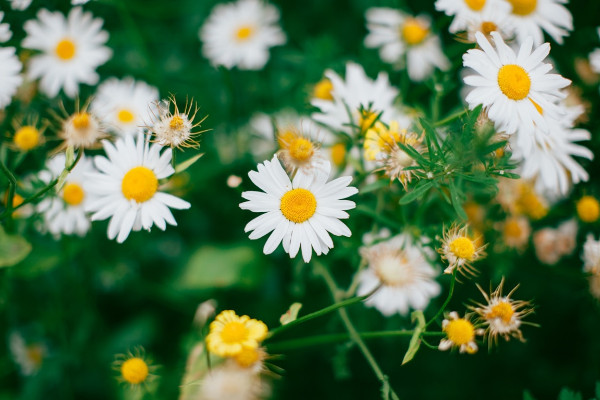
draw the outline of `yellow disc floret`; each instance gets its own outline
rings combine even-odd
[[[76,44],[71,40],[66,38],[60,41],[59,41],[55,48],[55,52],[58,58],[64,61],[70,60],[75,56],[76,50]]]
[[[292,158],[297,161],[303,162],[309,160],[313,156],[314,152],[314,147],[310,140],[306,139],[302,137],[298,137],[290,143],[289,148],[289,153]]]
[[[505,222],[504,227],[504,233],[505,237],[510,238],[520,238],[522,233],[522,229],[520,225],[518,220],[515,218],[510,218]]]
[[[178,130],[182,129],[184,125],[184,121],[182,117],[178,115],[174,115],[171,119],[169,123],[169,126],[171,129]]]
[[[117,115],[118,120],[123,123],[131,123],[135,118],[135,117],[134,113],[127,109],[120,109]]]
[[[517,101],[526,98],[530,91],[531,84],[531,80],[528,74],[523,67],[515,64],[508,64],[501,67],[499,70],[497,79],[500,89],[509,99]]]
[[[241,352],[234,356],[235,361],[237,362],[239,366],[246,368],[250,367],[260,360],[263,356],[263,351],[259,348],[254,348],[244,347]]]
[[[312,217],[316,211],[317,205],[316,198],[308,189],[298,188],[289,191],[282,196],[280,206],[283,215],[289,220],[296,223],[303,223]]]
[[[245,25],[238,28],[235,34],[235,37],[237,41],[242,42],[246,41],[253,35],[255,30],[253,26],[247,25]]]
[[[475,247],[472,240],[466,237],[458,237],[451,242],[449,246],[450,250],[456,257],[469,260],[472,258],[475,252]]]
[[[508,0],[511,5],[513,6],[512,13],[517,15],[524,16],[528,15],[535,11],[537,7],[537,0]]]
[[[85,129],[89,127],[90,123],[90,115],[86,112],[81,112],[74,115],[72,121],[73,126],[77,129]]]
[[[121,186],[122,192],[125,198],[129,200],[134,200],[139,203],[147,201],[153,197],[158,187],[158,180],[153,171],[146,167],[142,166],[137,166],[128,171],[123,178]]]
[[[19,150],[24,151],[28,151],[36,147],[40,142],[40,132],[33,126],[23,126],[17,130],[14,136],[13,141],[15,145]]]
[[[499,303],[491,307],[490,311],[485,317],[488,319],[493,319],[498,318],[502,320],[506,324],[510,323],[515,311],[514,311],[513,307],[509,302],[505,301],[500,301]]]
[[[492,31],[493,32],[498,30],[498,26],[493,22],[489,21],[484,21],[483,23],[482,21],[480,28],[481,32],[485,35],[490,35]]]
[[[429,32],[429,29],[416,19],[408,19],[404,24],[401,29],[401,33],[404,40],[407,44],[412,45],[417,45],[421,43],[425,39]]]
[[[486,2],[486,0],[465,0],[465,2],[469,8],[470,8],[475,11],[479,11],[485,6]]]
[[[443,329],[447,336],[449,340],[453,342],[457,346],[465,345],[473,341],[475,337],[475,328],[471,322],[463,318],[457,318],[459,319],[450,320],[446,326]]]
[[[85,196],[84,190],[79,184],[75,183],[68,183],[64,186],[63,193],[63,199],[68,205],[75,206],[80,204],[83,200]]]
[[[131,384],[139,384],[145,381],[149,374],[149,369],[147,364],[142,358],[138,357],[133,357],[124,361],[120,368],[122,377],[125,381]]]
[[[583,222],[592,223],[597,221],[600,216],[600,205],[597,199],[592,196],[584,196],[578,201],[576,205],[577,213],[579,217]]]
[[[326,100],[330,101],[334,99],[332,93],[333,89],[333,85],[331,81],[327,78],[323,78],[322,80],[317,83],[314,87],[313,92],[313,96],[318,99]]]

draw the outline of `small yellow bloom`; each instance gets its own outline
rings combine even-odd
[[[596,198],[589,195],[585,195],[579,200],[576,205],[577,213],[579,217],[583,222],[590,223],[596,222],[600,216],[600,204]]]
[[[119,380],[132,386],[136,386],[144,384],[148,382],[155,377],[153,373],[156,369],[156,367],[145,354],[144,350],[141,348],[136,348],[133,352],[129,352],[126,354],[120,354],[116,356],[116,360],[113,364],[113,368],[117,371]]]
[[[230,357],[239,355],[246,348],[254,349],[258,348],[260,342],[266,338],[268,331],[267,326],[261,321],[254,319],[250,319],[247,315],[239,316],[232,310],[225,310],[220,313],[210,325],[210,331],[206,338],[207,347],[210,352],[223,357]]]
[[[324,100],[331,101],[333,100],[333,96],[332,92],[334,88],[332,83],[328,78],[324,78],[314,85],[313,92],[313,97],[319,99]]]
[[[484,250],[487,245],[480,242],[479,237],[472,239],[468,234],[468,225],[461,227],[454,225],[444,233],[444,237],[442,240],[442,246],[438,250],[443,259],[447,260],[449,265],[443,272],[449,274],[456,270],[465,276],[470,275],[472,276],[477,274],[476,268],[472,267],[471,263],[480,259],[486,255]]]
[[[452,347],[458,347],[461,353],[466,352],[470,354],[477,352],[478,347],[475,341],[476,335],[484,335],[484,330],[475,327],[466,314],[464,318],[460,318],[457,312],[451,312],[446,319],[443,319],[442,328],[448,338],[442,339],[438,347],[442,351],[450,349]]]

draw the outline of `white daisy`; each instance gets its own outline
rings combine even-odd
[[[92,199],[86,209],[93,212],[92,221],[110,218],[107,237],[121,243],[126,239],[131,231],[148,230],[154,225],[158,226],[161,230],[165,230],[167,224],[176,226],[176,222],[169,208],[186,209],[190,207],[189,203],[172,195],[159,191],[159,181],[172,175],[175,171],[171,165],[172,151],[169,147],[161,153],[163,147],[158,144],[150,144],[141,132],[135,140],[133,135],[129,135],[124,138],[118,138],[114,145],[107,141],[102,141],[107,157],[97,156],[94,161],[99,173],[88,174]]]
[[[350,61],[346,66],[345,80],[329,69],[325,73],[326,77],[330,80],[333,86],[331,93],[333,100],[326,100],[318,98],[313,98],[310,103],[319,109],[318,113],[313,113],[312,118],[316,121],[329,127],[336,132],[344,132],[351,135],[357,126],[364,132],[374,123],[377,114],[381,121],[387,123],[391,120],[398,120],[401,128],[407,128],[411,121],[394,106],[394,102],[400,91],[390,85],[388,75],[380,71],[375,82],[366,76],[363,67]],[[361,115],[361,108],[369,111]]]
[[[583,246],[583,253],[581,256],[582,260],[584,263],[583,270],[588,273],[600,275],[600,240],[595,240],[593,234],[588,234],[585,242]]]
[[[467,41],[472,42],[476,42],[476,32],[481,32],[485,35],[488,36],[495,31],[499,33],[504,39],[511,40],[514,36],[514,25],[509,13],[510,9],[509,5],[507,10],[500,5],[508,5],[503,1],[498,4],[501,7],[487,8],[480,13],[476,13],[466,18],[466,27]]]
[[[553,65],[541,63],[549,53],[550,47],[548,43],[539,46],[532,52],[532,39],[527,40],[520,48],[518,54],[505,44],[498,32],[491,33],[496,46],[495,50],[482,33],[476,32],[477,41],[481,48],[468,50],[463,56],[463,65],[472,69],[478,74],[465,77],[463,82],[475,88],[465,97],[470,109],[482,104],[489,117],[495,124],[497,129],[512,135],[517,129],[534,130],[534,124],[543,129],[547,128],[546,122],[539,110],[543,110],[544,115],[557,119],[561,113],[561,109],[555,102],[566,95],[558,90],[569,85],[570,81],[557,74],[548,74]]]
[[[0,43],[2,43],[8,41],[12,37],[12,33],[10,29],[10,25],[7,23],[0,23]],[[5,13],[0,11],[0,22],[2,21]]]
[[[382,285],[372,296],[365,300],[365,305],[377,308],[384,316],[390,316],[396,313],[407,316],[409,309],[424,310],[427,306],[429,301],[440,293],[440,285],[435,281],[435,277],[439,274],[425,258],[425,253],[430,260],[436,256],[430,249],[419,246],[408,234],[404,233],[369,247],[361,248],[361,255],[368,263],[368,268],[359,273],[359,285],[357,291],[358,296],[366,295]]]
[[[14,10],[22,11],[26,9],[31,5],[32,0],[8,0],[11,4],[11,8]]]
[[[91,104],[91,110],[102,119],[104,123],[117,133],[122,135],[138,133],[145,122],[149,120],[153,112],[156,113],[156,103],[159,98],[159,94],[158,89],[140,81],[135,81],[132,77],[127,77],[121,80],[114,78],[110,78],[103,82],[98,88],[95,97]]]
[[[23,79],[20,73],[22,69],[22,65],[15,53],[15,47],[6,47],[4,48],[0,47],[0,109],[2,109],[11,102],[11,98],[15,94]]]
[[[514,26],[518,42],[522,44],[526,42],[530,36],[533,40],[534,45],[539,46],[544,42],[543,31],[547,33],[559,44],[563,44],[563,37],[568,36],[569,31],[573,30],[572,14],[561,4],[565,4],[568,0],[507,0],[512,6],[511,20]]]
[[[37,20],[27,21],[24,26],[27,36],[22,43],[22,47],[41,51],[42,53],[31,58],[28,73],[29,77],[35,79],[40,78],[40,90],[50,97],[55,97],[62,88],[68,97],[74,98],[78,93],[80,83],[95,85],[99,79],[96,68],[106,62],[112,56],[112,51],[104,45],[108,39],[108,32],[101,30],[103,20],[98,18],[94,19],[91,13],[82,11],[81,7],[74,7],[66,18],[63,14],[42,9],[37,14]]]
[[[202,53],[215,66],[223,66],[229,69],[235,66],[241,69],[252,70],[262,69],[269,59],[269,47],[285,44],[286,36],[279,26],[279,11],[274,6],[258,0],[239,0],[234,3],[220,4],[215,7],[199,32],[200,38],[203,43]]]
[[[414,81],[423,81],[433,73],[434,69],[447,70],[451,64],[442,51],[439,37],[431,33],[429,18],[422,16],[413,17],[394,9],[386,8],[371,8],[366,11],[367,26],[369,33],[365,39],[365,46],[371,48],[380,48],[380,57],[385,62],[403,67],[406,63],[409,78]]]
[[[472,21],[485,21],[494,22],[489,19],[497,15],[507,15],[511,12],[511,7],[505,0],[436,0],[435,5],[436,10],[444,12],[446,15],[454,17],[449,29],[450,34],[468,30],[472,25]]]
[[[258,165],[258,172],[252,170],[248,174],[253,183],[264,192],[248,191],[242,193],[242,197],[248,201],[241,203],[239,207],[255,212],[265,213],[246,224],[245,231],[250,233],[249,238],[255,240],[272,232],[265,244],[263,250],[265,254],[271,254],[282,241],[284,250],[293,258],[302,250],[302,256],[305,262],[310,262],[313,248],[317,255],[326,254],[334,245],[329,233],[338,236],[351,236],[351,232],[345,224],[339,220],[350,217],[345,211],[355,207],[355,203],[345,199],[359,192],[356,188],[348,186],[353,177],[347,176],[327,182],[331,170],[328,162],[325,170],[316,170],[312,176],[297,172],[292,182],[275,155],[272,160]]]
[[[43,215],[44,223],[44,228],[58,238],[62,234],[69,235],[76,234],[83,237],[90,228],[90,219],[84,208],[90,203],[89,190],[89,183],[86,178],[86,174],[95,172],[92,161],[83,156],[68,175],[63,186],[56,196],[46,197],[36,207],[37,212]],[[39,174],[40,179],[46,184],[55,179],[65,170],[65,155],[61,153],[48,160],[46,164],[46,169]]]

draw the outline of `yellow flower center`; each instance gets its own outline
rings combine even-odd
[[[243,347],[240,353],[237,354],[234,358],[237,363],[242,367],[247,368],[253,365],[261,359],[261,350],[257,348]]]
[[[72,206],[79,205],[83,200],[85,196],[84,191],[81,186],[75,183],[68,183],[64,186],[63,193],[63,200],[68,204]]]
[[[373,111],[363,110],[360,113],[359,119],[359,123],[358,124],[361,130],[361,132],[365,132],[366,131],[373,126],[374,123],[378,116],[378,113]]]
[[[313,97],[324,100],[329,100],[329,101],[333,100],[332,89],[333,91],[333,86],[332,82],[328,79],[324,78],[316,84],[313,90]]]
[[[429,29],[423,26],[418,20],[414,19],[408,19],[401,29],[401,33],[404,40],[407,44],[411,45],[415,45],[420,44],[424,40],[428,33]]]
[[[520,238],[522,231],[521,227],[516,219],[510,219],[505,222],[504,229],[504,233],[505,237],[512,238]]]
[[[346,147],[344,143],[338,143],[334,145],[330,148],[331,153],[331,157],[332,161],[335,165],[339,167],[340,166],[344,163],[346,155]]]
[[[75,56],[76,50],[76,45],[72,40],[68,39],[63,39],[56,45],[55,51],[56,55],[62,60],[66,61],[71,59]]]
[[[510,4],[511,4],[513,8],[512,13],[518,15],[525,16],[531,14],[536,9],[537,5],[537,0],[508,0]]]
[[[577,202],[576,206],[577,212],[580,219],[585,222],[590,223],[597,221],[600,216],[600,205],[597,199],[592,196],[584,196]]]
[[[310,159],[314,153],[314,147],[310,140],[300,137],[298,137],[290,144],[289,149],[289,153],[292,158],[298,161],[302,162],[306,161]]]
[[[90,116],[89,114],[85,112],[81,112],[74,115],[72,122],[73,126],[77,129],[85,129],[89,127],[90,123]]]
[[[139,384],[145,381],[148,376],[149,372],[148,366],[146,362],[142,359],[138,357],[134,357],[124,361],[121,367],[121,375],[125,381],[131,384]]]
[[[158,181],[153,171],[146,167],[142,166],[137,166],[128,171],[123,178],[121,187],[123,195],[129,200],[134,200],[139,203],[147,201],[153,197],[158,187]]]
[[[284,149],[288,149],[291,144],[292,143],[296,140],[297,136],[297,135],[294,131],[290,130],[285,130],[282,132],[277,134],[277,140],[280,148]]]
[[[235,34],[235,37],[238,42],[242,42],[246,41],[253,35],[255,30],[253,26],[247,25],[246,25],[239,27]]]
[[[28,346],[26,350],[28,359],[35,365],[33,366],[39,367],[41,364],[43,360],[44,354],[44,349],[42,346],[38,345],[30,345],[32,346]]]
[[[17,148],[22,151],[26,151],[30,150],[34,148],[39,144],[40,140],[40,133],[35,127],[31,126],[23,126],[17,130],[14,136],[13,141]]]
[[[248,330],[244,324],[240,322],[236,321],[232,321],[225,324],[220,334],[222,341],[228,344],[238,343],[245,340],[248,336]]]
[[[12,207],[14,208],[19,206],[24,202],[24,198],[18,194],[16,192],[13,197]],[[8,197],[8,192],[6,194]],[[6,199],[5,202],[6,204]]]
[[[469,8],[470,8],[475,11],[479,11],[485,6],[486,2],[486,0],[465,0],[465,2]]]
[[[512,100],[521,100],[527,97],[530,91],[531,83],[530,77],[527,73],[521,66],[513,64],[509,64],[501,67],[498,73],[497,81],[502,93]]]
[[[489,313],[485,316],[487,320],[488,319],[492,319],[499,318],[506,324],[510,323],[511,319],[514,314],[514,310],[512,306],[508,301],[502,301],[492,307]]]
[[[520,192],[517,201],[517,211],[526,215],[535,220],[541,219],[546,216],[548,212],[547,208],[531,187],[526,184],[522,184],[519,188]]]
[[[475,335],[475,329],[472,323],[465,319],[461,318],[459,319],[451,320],[444,329],[447,335],[448,339],[458,346],[467,344],[473,340]]]
[[[497,25],[493,22],[489,21],[483,21],[481,25],[481,30],[484,35],[490,35],[492,31],[493,32],[498,30],[498,29]]]
[[[413,282],[415,278],[415,275],[404,254],[400,253],[401,254],[386,255],[376,262],[375,266],[375,270],[379,278],[386,285],[399,287],[407,285]]]
[[[135,120],[135,115],[128,109],[122,109],[118,112],[117,116],[118,120],[123,123],[130,123]]]
[[[289,220],[296,223],[303,223],[312,217],[316,210],[317,206],[316,198],[310,191],[302,188],[298,188],[289,191],[283,195],[281,199],[280,208],[284,216]]]
[[[469,260],[472,258],[475,252],[475,248],[473,242],[469,238],[465,237],[460,237],[453,240],[450,244],[450,250],[456,257]]]
[[[176,115],[172,117],[170,122],[169,123],[169,127],[174,130],[180,130],[182,129],[184,125],[184,121],[182,117],[178,115]]]

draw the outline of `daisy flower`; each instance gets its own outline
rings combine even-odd
[[[21,84],[23,79],[20,73],[22,69],[22,65],[18,58],[14,47],[0,47],[0,110],[10,104],[12,98]]]
[[[414,81],[423,81],[433,73],[434,69],[447,70],[451,64],[442,51],[439,38],[431,33],[429,18],[422,16],[413,17],[394,9],[386,8],[371,8],[366,11],[367,26],[369,33],[365,39],[365,46],[369,48],[379,48],[380,57],[384,62],[401,66],[406,64],[409,77]]]
[[[374,307],[387,317],[396,313],[407,315],[410,308],[417,310],[424,310],[431,299],[440,294],[440,285],[434,280],[438,273],[425,258],[424,251],[428,250],[432,253],[427,254],[428,258],[433,259],[433,251],[418,246],[408,234],[404,233],[383,242],[361,249],[361,255],[368,264],[368,268],[359,273],[357,294],[361,296],[373,292],[377,287],[382,286],[364,302],[368,306]]]
[[[474,89],[465,97],[470,109],[482,104],[489,117],[495,124],[497,129],[509,134],[514,134],[519,127],[529,132],[534,129],[534,124],[546,130],[547,124],[541,113],[557,120],[561,113],[560,107],[555,104],[556,100],[566,96],[558,90],[569,85],[570,81],[556,74],[547,74],[553,66],[541,62],[549,54],[550,46],[546,43],[538,47],[531,53],[533,40],[529,39],[522,44],[517,54],[505,44],[498,32],[491,32],[496,48],[494,49],[483,34],[478,32],[476,36],[481,49],[470,49],[463,56],[463,65],[473,69],[477,74],[465,77],[463,81]]]
[[[348,186],[353,177],[346,176],[327,182],[330,171],[330,163],[325,163],[323,169],[315,169],[313,176],[298,172],[291,181],[275,155],[272,160],[258,165],[258,172],[252,171],[248,174],[253,183],[264,192],[251,191],[243,192],[242,197],[248,201],[241,203],[239,207],[255,212],[265,213],[246,224],[245,231],[250,233],[249,238],[255,240],[272,232],[265,244],[263,250],[265,254],[271,254],[278,246],[281,241],[285,250],[293,259],[301,249],[304,262],[310,262],[313,250],[317,255],[326,254],[333,246],[333,242],[329,234],[351,237],[351,232],[345,224],[339,220],[350,217],[346,211],[355,207],[355,203],[345,199],[359,192],[356,188]]]
[[[90,107],[93,113],[99,116],[103,122],[115,132],[121,135],[134,134],[138,132],[144,124],[156,110],[156,103],[159,98],[158,89],[140,81],[135,81],[132,77],[127,77],[121,80],[114,78],[110,78],[103,82],[98,88]]]
[[[8,41],[12,37],[12,33],[10,29],[10,25],[7,23],[0,23],[0,43],[2,43]],[[4,16],[4,12],[0,12],[0,22],[3,20]]]
[[[444,12],[446,15],[454,17],[449,29],[450,34],[468,30],[472,25],[472,21],[491,22],[490,18],[494,18],[495,15],[503,15],[507,16],[511,10],[510,4],[503,0],[436,0],[435,5],[436,10]],[[487,32],[488,34],[492,31],[496,31],[498,29],[493,29]]]
[[[511,216],[497,226],[502,234],[503,241],[509,248],[513,248],[518,250],[522,250],[526,247],[531,235],[531,226],[528,219],[522,216]]]
[[[581,221],[588,223],[594,223],[599,219],[600,215],[600,204],[594,196],[586,195],[577,201],[576,206],[577,214]]]
[[[110,219],[107,232],[109,239],[116,239],[120,244],[129,236],[130,231],[149,230],[154,224],[164,231],[167,223],[175,226],[176,222],[169,208],[180,209],[188,209],[191,204],[172,195],[159,191],[159,180],[167,178],[175,172],[171,165],[172,151],[157,144],[150,145],[141,132],[135,140],[132,134],[116,140],[115,145],[104,139],[103,146],[107,157],[96,156],[94,161],[99,172],[88,175],[91,200],[86,210],[93,212],[92,221]]]
[[[180,111],[175,100],[175,96],[171,96],[168,100],[163,100],[158,106],[158,115],[153,114],[151,125],[146,127],[150,131],[154,134],[154,140],[162,146],[177,147],[177,148],[186,147],[196,148],[201,145],[195,140],[195,136],[207,131],[206,130],[193,132],[207,117],[202,118],[199,122],[194,122],[198,109],[193,100],[186,102],[184,109]],[[173,107],[173,112],[171,112],[171,104]]]
[[[463,275],[475,275],[477,271],[471,264],[471,263],[480,259],[486,255],[484,250],[487,245],[480,245],[478,239],[471,239],[467,233],[469,227],[465,225],[461,229],[458,225],[454,225],[443,234],[442,245],[438,250],[443,259],[447,261],[449,265],[443,272],[450,275],[455,269]]]
[[[480,13],[476,13],[465,18],[466,24],[465,32],[467,41],[472,43],[476,42],[476,32],[481,32],[488,38],[492,32],[497,31],[504,39],[511,40],[514,36],[514,25],[509,13],[510,11],[510,7],[505,8],[501,6],[508,4],[502,1],[493,8],[486,8]],[[458,34],[459,37],[464,36],[464,34]]]
[[[376,118],[384,123],[388,123],[395,118],[402,128],[410,126],[410,120],[406,117],[393,105],[400,91],[390,85],[388,75],[381,71],[374,82],[367,76],[362,66],[349,61],[346,65],[345,80],[331,70],[326,70],[325,75],[331,82],[333,86],[331,93],[333,100],[325,100],[321,98],[312,98],[311,104],[319,109],[319,112],[313,113],[312,118],[316,121],[330,128],[336,132],[342,132],[351,135],[357,128],[364,132],[374,124]]]
[[[156,371],[157,367],[146,354],[142,347],[134,349],[133,353],[130,351],[126,354],[120,354],[115,357],[115,361],[113,363],[113,368],[118,374],[118,380],[132,387],[135,387],[146,384],[151,381],[156,377],[153,373]]]
[[[15,133],[13,137],[12,144],[18,151],[25,152],[32,150],[44,143],[45,139],[43,133],[45,128],[39,129],[37,127],[37,122],[32,122],[25,125],[15,124]]]
[[[446,339],[442,339],[437,349],[444,351],[449,349],[452,347],[458,347],[461,354],[462,353],[466,352],[470,354],[477,352],[478,347],[475,341],[476,336],[481,336],[484,334],[484,330],[474,326],[467,314],[463,319],[459,317],[458,313],[453,311],[448,314],[447,318],[443,320],[442,327],[443,332],[446,334]]]
[[[12,332],[9,338],[9,350],[14,361],[19,367],[20,371],[23,376],[31,376],[36,374],[42,365],[44,360],[47,356],[48,350],[44,344],[40,343],[32,343],[28,344],[20,333]]]
[[[583,246],[583,253],[581,257],[584,264],[583,268],[584,272],[593,274],[598,275],[600,274],[600,240],[595,240],[593,234],[588,234],[585,242]]]
[[[33,79],[40,78],[40,90],[50,97],[56,97],[62,88],[67,96],[73,98],[79,93],[79,83],[94,85],[100,80],[95,68],[106,62],[112,56],[112,51],[104,45],[108,39],[108,32],[101,30],[103,22],[100,18],[94,19],[91,13],[85,12],[79,7],[74,7],[66,18],[59,12],[51,12],[42,8],[37,15],[37,20],[28,20],[24,26],[27,36],[22,43],[23,47],[43,52],[31,58],[28,71],[29,77]]]
[[[78,110],[61,121],[61,129],[58,135],[64,142],[63,147],[86,148],[93,148],[99,145],[99,141],[107,136],[105,126],[96,115],[88,111],[86,106],[79,110],[76,106]]]
[[[64,185],[55,197],[46,197],[36,207],[37,212],[43,215],[44,227],[57,238],[62,234],[69,235],[76,234],[83,237],[91,227],[90,219],[84,208],[90,203],[89,190],[90,184],[87,179],[87,174],[95,172],[92,161],[83,156],[67,176]],[[47,184],[59,177],[65,168],[66,158],[64,154],[59,154],[47,161],[46,170],[39,173],[40,180]]]
[[[263,68],[269,59],[269,47],[285,44],[286,36],[278,25],[279,19],[279,13],[276,7],[259,0],[239,0],[235,3],[219,4],[214,8],[199,33],[200,39],[203,43],[202,50],[203,55],[215,66],[223,66],[229,70],[236,65],[239,69],[252,70],[258,70]]]
[[[559,44],[563,44],[563,37],[568,36],[569,31],[573,30],[572,14],[562,5],[566,3],[566,0],[507,0],[512,6],[511,20],[514,25],[518,43],[524,44],[530,36],[533,40],[534,45],[538,46],[544,42],[543,31],[547,33]]]
[[[478,284],[477,286],[485,299],[485,304],[477,303],[469,308],[475,312],[478,317],[478,321],[487,327],[485,334],[488,338],[488,343],[489,347],[496,343],[498,336],[502,336],[507,341],[512,337],[524,341],[520,327],[522,323],[522,318],[534,312],[533,308],[529,306],[531,302],[511,299],[512,294],[518,289],[518,285],[510,291],[507,295],[503,296],[502,293],[504,282],[504,276],[498,287],[488,295]]]
[[[301,171],[306,174],[312,174],[314,168],[321,169],[330,168],[324,164],[327,163],[325,157],[320,148],[320,144],[312,140],[308,133],[296,130],[293,126],[277,133],[277,139],[280,149],[277,153],[279,157],[290,173]]]
[[[240,354],[244,348],[250,348],[254,349],[258,348],[260,343],[266,338],[268,331],[267,327],[261,320],[252,319],[246,315],[238,316],[233,310],[225,310],[220,313],[210,325],[210,331],[206,338],[206,343],[208,351],[222,357],[231,357]]]

